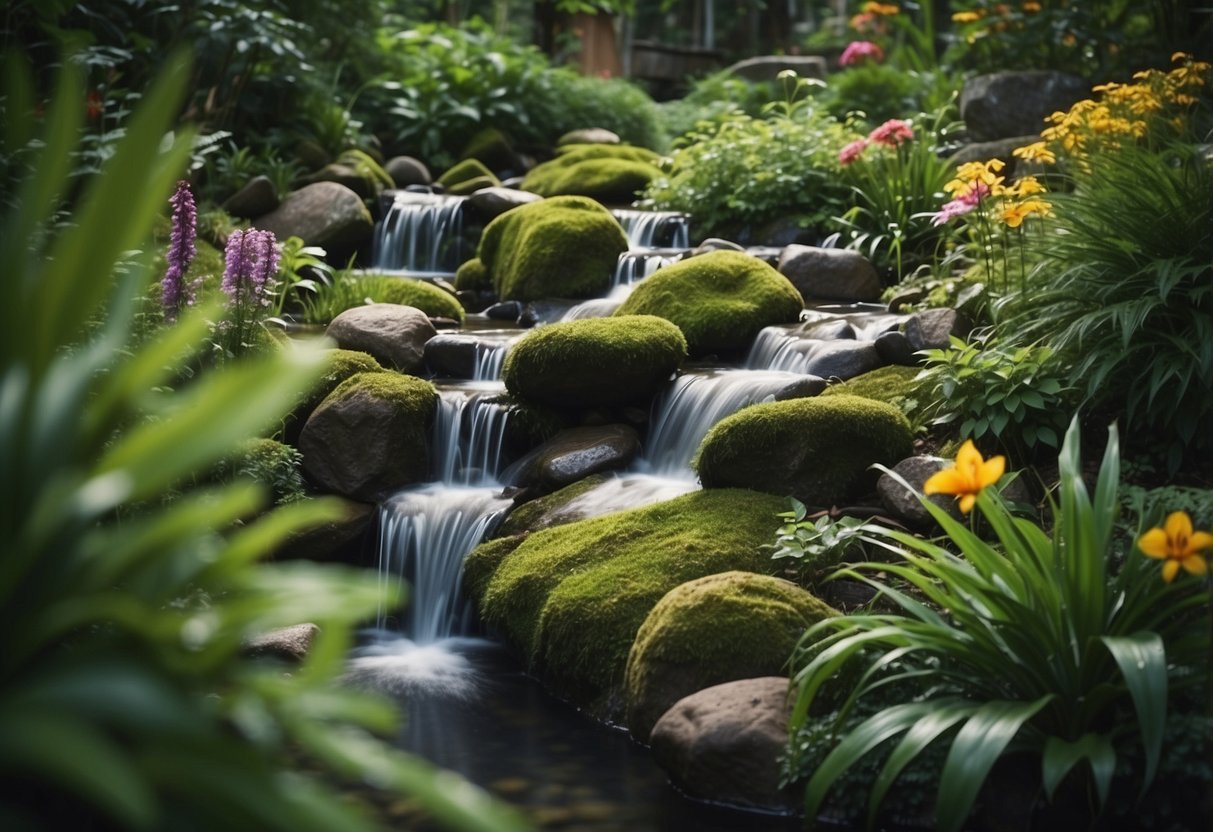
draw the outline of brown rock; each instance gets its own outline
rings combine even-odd
[[[279,240],[298,235],[307,245],[358,244],[369,238],[373,230],[373,220],[362,200],[356,193],[343,185],[333,182],[317,182],[293,192],[273,211],[259,218],[255,224],[257,228],[272,231]]]
[[[438,333],[426,314],[415,308],[398,304],[376,303],[353,308],[340,313],[329,325],[325,333],[341,348],[361,351],[370,354],[386,367],[391,367],[406,373],[415,374],[423,370],[425,344]]]

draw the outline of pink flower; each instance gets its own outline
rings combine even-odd
[[[914,136],[910,123],[904,120],[890,119],[872,131],[868,137],[869,141],[894,148],[906,142],[913,140]]]
[[[881,63],[884,59],[884,53],[880,46],[870,41],[852,41],[844,50],[839,59],[839,65],[844,67],[862,63],[869,59],[876,63]]]
[[[864,152],[868,144],[868,139],[861,138],[846,145],[839,153],[838,157],[840,165],[846,166],[857,160]]]
[[[983,183],[978,182],[960,196],[943,205],[941,210],[932,216],[932,226],[940,226],[959,216],[967,214],[974,210],[983,198],[991,193],[989,187]]]

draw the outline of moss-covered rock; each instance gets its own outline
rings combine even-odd
[[[908,415],[917,411],[924,402],[920,399],[919,384],[915,379],[920,371],[917,367],[890,365],[859,375],[841,383],[831,385],[821,393],[822,396],[853,395],[887,403],[896,407]]]
[[[386,370],[374,357],[365,352],[337,348],[325,351],[325,371],[306,392],[298,404],[284,422],[283,434],[291,444],[296,444],[303,425],[314,410],[336,387],[348,378],[358,373],[367,372],[381,372]]]
[[[550,298],[586,298],[606,293],[619,255],[629,247],[622,228],[609,211],[593,200],[583,197],[564,196],[517,207],[495,218],[485,228],[477,253],[500,299],[528,301]]]
[[[626,661],[636,634],[648,613],[667,592],[686,581],[727,570],[773,571],[775,565],[761,546],[771,540],[779,524],[776,514],[785,509],[783,498],[741,490],[715,490],[697,492],[658,504],[544,529],[523,538],[506,538],[477,548],[468,556],[465,567],[470,592],[477,601],[482,617],[522,652],[532,670],[540,674],[557,693],[594,709],[600,716],[619,717]]]
[[[481,291],[494,288],[492,278],[484,264],[479,258],[475,257],[466,261],[459,266],[454,277],[454,286],[459,290]]]
[[[491,171],[504,174],[519,170],[521,165],[520,159],[509,138],[500,130],[494,127],[486,127],[477,131],[468,141],[460,155],[460,159],[474,159],[480,162]]]
[[[440,185],[449,193],[456,195],[465,195],[481,187],[500,186],[500,180],[481,162],[474,158],[468,158],[457,163],[442,174],[435,182]]]
[[[430,383],[417,378],[390,372],[364,372],[351,376],[341,383],[324,399],[307,420],[300,438],[304,470],[308,477],[326,490],[361,500],[375,501],[406,485],[422,481],[428,475],[430,430],[437,405],[437,393]]]
[[[464,309],[456,297],[425,280],[377,274],[366,274],[356,278],[358,287],[364,291],[360,297],[370,297],[374,302],[398,304],[419,309],[431,317],[449,318],[463,323],[465,315]]]
[[[559,149],[557,157],[533,168],[521,183],[520,188],[548,197],[562,195],[579,195],[591,197],[607,204],[630,204],[643,189],[661,172],[658,166],[659,156],[648,149],[624,145],[589,144],[585,145],[568,145]]]
[[[876,474],[869,468],[874,464],[892,465],[912,453],[912,432],[906,417],[892,405],[856,396],[838,395],[752,405],[722,420],[711,429],[701,444],[694,465],[705,488],[740,487],[793,496],[812,506],[840,505],[863,494],[875,485]]]
[[[788,661],[800,637],[808,627],[838,612],[797,585],[780,578],[734,570],[687,582],[668,592],[645,618],[630,652],[626,672],[627,726],[635,737],[645,743],[654,724],[677,701],[702,689],[733,680],[786,674]]]
[[[605,474],[594,474],[551,493],[526,502],[513,508],[497,530],[497,536],[506,537],[525,534],[545,528],[579,520],[585,518],[576,514],[571,514],[566,510],[567,506],[589,491],[609,480],[609,476]]]
[[[639,284],[616,312],[616,316],[642,314],[655,315],[671,321],[684,332],[692,357],[718,353],[736,353],[748,348],[754,337],[764,327],[797,321],[804,304],[800,294],[786,278],[765,262],[748,254],[731,251],[713,251],[666,266]]]
[[[504,361],[503,377],[507,390],[521,398],[560,407],[586,407],[619,405],[646,399],[654,395],[679,367],[687,354],[686,342],[678,328],[667,321],[654,316],[638,315],[626,317],[586,319],[553,324],[531,331],[511,348]]]

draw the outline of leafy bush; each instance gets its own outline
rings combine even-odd
[[[645,91],[629,81],[617,78],[605,79],[593,76],[584,76],[569,68],[556,68],[545,77],[544,90],[547,96],[530,104],[532,122],[544,130],[542,137],[545,143],[551,145],[564,133],[580,128],[599,127],[613,131],[626,143],[656,150],[664,149],[668,140],[658,107]]]
[[[776,515],[784,521],[777,533],[775,544],[763,546],[772,550],[771,558],[775,560],[789,559],[793,562],[800,584],[809,585],[816,583],[818,575],[826,569],[833,569],[840,563],[863,553],[862,536],[866,523],[857,517],[845,516],[834,519],[826,511],[809,520],[807,506],[794,498],[790,498],[792,510]]]
[[[776,94],[774,85],[768,82],[753,82],[735,77],[725,69],[695,81],[686,95],[682,98],[659,104],[667,135],[676,140],[692,132],[700,122],[717,122],[738,111],[754,117],[760,116],[765,106]]]
[[[849,207],[849,195],[839,176],[838,152],[854,137],[821,110],[801,109],[792,117],[781,114],[762,119],[734,112],[718,123],[701,123],[683,138],[672,156],[667,174],[655,180],[646,191],[643,204],[649,208],[690,213],[702,236],[728,235],[745,225],[759,225],[789,216],[796,217],[804,228],[825,229],[828,219]]]
[[[318,778],[300,772],[300,760],[340,777],[411,791],[441,819],[471,829],[521,828],[482,796],[381,744],[366,730],[391,731],[394,713],[383,701],[333,686],[352,627],[383,599],[373,579],[340,569],[257,562],[291,531],[335,515],[323,501],[283,508],[254,523],[234,525],[262,502],[262,490],[248,483],[195,490],[173,504],[158,499],[273,422],[317,373],[317,356],[310,350],[277,351],[212,371],[179,392],[166,390],[207,334],[206,309],[194,310],[143,347],[128,348],[133,299],[150,281],[146,260],[119,268],[120,258],[141,244],[189,155],[188,134],[159,149],[188,72],[182,60],[170,60],[136,112],[103,171],[73,197],[70,223],[56,230],[49,223],[64,196],[85,98],[79,70],[67,60],[38,134],[28,71],[16,60],[6,65],[5,148],[25,147],[29,172],[0,217],[0,258],[7,266],[6,303],[0,305],[0,541],[4,554],[0,617],[7,639],[0,660],[0,803],[12,828],[65,828],[87,818],[104,828],[247,828],[293,830],[370,829],[369,819]],[[305,620],[319,622],[322,631],[304,664],[292,674],[245,657],[241,644],[251,636]],[[102,327],[91,334],[86,322],[104,316]]]
[[[1077,423],[1067,433],[1059,459],[1060,482],[1049,533],[1030,521],[1013,517],[999,496],[984,488],[975,501],[996,536],[997,546],[986,542],[935,504],[924,503],[960,554],[908,534],[872,527],[874,542],[884,541],[905,563],[856,565],[837,573],[867,582],[901,610],[896,614],[861,614],[830,619],[806,631],[804,648],[794,657],[797,698],[791,721],[793,735],[804,727],[810,708],[840,671],[856,673],[838,713],[840,722],[864,699],[900,693],[900,699],[836,738],[831,751],[813,772],[806,789],[806,814],[812,818],[838,776],[895,737],[902,737],[887,755],[868,800],[870,825],[898,774],[937,741],[949,749],[941,770],[935,811],[938,830],[959,830],[996,761],[1012,752],[1032,754],[1039,762],[1045,797],[1051,800],[1071,772],[1079,778],[1093,807],[1106,804],[1117,764],[1129,748],[1142,748],[1143,767],[1133,777],[1148,788],[1159,766],[1168,705],[1183,689],[1200,690],[1208,673],[1208,641],[1195,626],[1208,601],[1207,594],[1179,591],[1159,579],[1152,563],[1137,552],[1120,552],[1115,539],[1120,450],[1113,427],[1092,497],[1083,481]],[[913,587],[913,595],[875,572],[882,572]],[[802,748],[793,743],[790,764],[797,771]]]
[[[1065,370],[1050,348],[1037,345],[1014,347],[977,340],[969,343],[952,335],[949,348],[925,350],[923,355],[926,366],[917,377],[930,403],[925,409],[925,415],[938,425],[956,425],[959,435],[980,441],[988,437],[1017,459],[1027,461],[1035,458],[1039,447],[1057,448],[1071,409],[1066,403]]]

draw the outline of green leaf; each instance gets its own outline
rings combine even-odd
[[[1127,636],[1104,636],[1100,639],[1110,652],[1120,669],[1122,677],[1132,699],[1146,759],[1146,765],[1141,792],[1143,796],[1155,777],[1161,753],[1167,706],[1167,689],[1168,685],[1166,651],[1162,638],[1154,632],[1141,632]]]
[[[981,704],[967,720],[954,739],[941,774],[936,811],[937,828],[946,832],[960,832],[981,787],[994,764],[1025,723],[1054,698],[1055,694],[1048,694],[1030,703],[995,700]]]
[[[903,769],[937,738],[957,723],[971,715],[976,705],[963,699],[943,699],[932,700],[932,710],[914,723],[888,757],[873,786],[869,799],[868,826],[874,825],[879,807],[885,795]]]
[[[1051,801],[1057,788],[1074,766],[1085,758],[1090,764],[1098,792],[1100,808],[1106,803],[1116,762],[1116,753],[1108,735],[1088,733],[1072,742],[1052,735],[1045,742],[1042,759],[1042,776],[1046,797]]]

